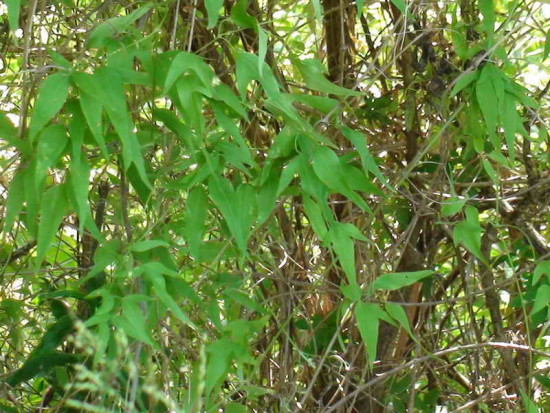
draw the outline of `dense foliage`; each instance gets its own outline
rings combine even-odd
[[[5,0],[0,5],[0,230],[0,410],[4,412],[51,411],[129,412],[230,412],[535,411],[550,404],[548,313],[550,301],[550,159],[548,147],[550,16],[549,2],[532,0],[374,1],[173,0],[169,1]]]

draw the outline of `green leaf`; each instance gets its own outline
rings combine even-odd
[[[218,341],[210,344],[207,346],[208,360],[206,370],[206,382],[205,384],[207,397],[216,385],[226,373],[229,368],[234,355],[235,345],[226,338],[223,338]]]
[[[20,14],[21,0],[4,0],[3,2],[5,3],[8,9],[8,19],[9,27],[12,32],[19,28],[19,18]]]
[[[277,196],[277,192],[279,187],[280,169],[276,168],[273,168],[265,181],[257,192],[256,201],[258,206],[257,219],[257,224],[260,225],[268,218],[276,206]]]
[[[324,75],[325,69],[322,63],[316,59],[296,60],[294,62],[303,77],[307,87],[313,90],[329,94],[341,96],[360,96],[364,95],[360,92],[341,87],[329,81]]]
[[[107,41],[123,33],[130,25],[143,16],[153,7],[149,4],[147,4],[142,7],[137,9],[125,16],[120,16],[108,19],[97,26],[92,32],[89,39],[89,46],[93,48],[99,48],[105,45]]]
[[[146,172],[143,158],[140,146],[134,131],[134,124],[130,116],[127,104],[124,90],[120,76],[116,71],[107,67],[103,67],[94,72],[95,81],[100,83],[103,92],[100,95],[103,100],[101,102],[105,108],[122,143],[122,154],[126,170],[129,170],[132,165],[134,165],[142,181],[149,190],[152,187]]]
[[[339,222],[335,222],[330,227],[326,236],[325,242],[330,242],[335,253],[348,279],[349,285],[357,285],[355,262],[355,250],[354,243],[350,234],[349,228],[344,224]]]
[[[465,211],[466,213],[466,220],[460,222],[455,225],[453,232],[453,238],[455,245],[461,244],[479,259],[483,262],[487,262],[481,251],[481,241],[482,229],[479,224],[478,217],[478,212],[476,208],[472,206],[467,206]]]
[[[358,301],[361,297],[361,289],[359,285],[358,284],[342,285],[344,284],[340,285],[340,290],[345,298],[346,298],[352,302]]]
[[[46,78],[41,85],[38,91],[38,95],[35,104],[33,113],[30,124],[29,137],[31,141],[42,129],[61,109],[64,105],[68,95],[69,87],[69,78],[67,74],[63,73],[55,73]]]
[[[213,98],[217,100],[221,101],[225,103],[227,107],[234,111],[238,114],[244,119],[248,120],[248,115],[246,110],[240,100],[231,89],[230,87],[222,83],[221,83],[213,87],[212,92]]]
[[[407,16],[407,19],[414,21],[416,21],[415,20],[414,16],[410,13],[408,5],[408,0],[391,0],[391,1],[394,5],[402,14]]]
[[[35,175],[37,183],[43,182],[45,171],[57,163],[68,143],[68,137],[65,128],[60,125],[51,125],[46,127],[40,135],[36,150],[36,158],[37,158]]]
[[[253,188],[249,185],[244,184],[240,185],[236,191],[227,179],[214,176],[210,178],[208,186],[210,195],[213,201],[222,213],[232,234],[233,234],[241,252],[245,253],[251,226],[254,219],[253,212],[255,205],[255,196]]]
[[[487,63],[483,68],[479,79],[476,83],[476,96],[482,113],[485,120],[487,133],[491,136],[494,135],[497,123],[499,103],[492,79],[492,74],[490,68],[491,64]]]
[[[401,326],[409,335],[412,339],[418,342],[418,340],[412,331],[407,314],[401,305],[395,303],[387,302],[385,305],[386,312],[401,325]]]
[[[258,312],[260,314],[265,314],[266,309],[258,303],[249,297],[249,295],[241,291],[231,288],[227,288],[229,289],[224,290],[223,294],[228,297],[231,301],[239,304],[249,309],[250,310]]]
[[[82,224],[84,224],[89,216],[91,216],[90,209],[88,201],[89,177],[90,168],[85,154],[81,152],[78,157],[73,155],[70,165],[70,187],[76,201],[76,209],[79,217]]]
[[[93,137],[98,144],[105,158],[109,160],[109,153],[106,146],[103,134],[102,119],[103,107],[99,101],[86,93],[86,92],[81,91],[79,98],[81,108]]]
[[[233,22],[237,24],[239,27],[247,29],[254,29],[256,26],[257,20],[253,17],[248,14],[247,10],[248,4],[248,0],[238,0],[236,4],[235,3],[231,9],[230,16]]]
[[[23,168],[18,170],[12,179],[9,186],[8,195],[5,206],[6,210],[3,225],[3,231],[6,233],[10,231],[16,218],[17,218],[23,207],[23,203],[25,200],[25,187],[27,170]]]
[[[345,127],[342,130],[343,135],[351,142],[353,143],[359,154],[364,170],[369,172],[379,179],[381,182],[383,184],[393,191],[394,190],[389,183],[383,174],[381,173],[375,160],[368,149],[365,136],[359,132]]]
[[[184,228],[185,238],[189,246],[191,254],[198,260],[200,256],[200,247],[205,229],[205,221],[208,210],[208,198],[206,192],[202,186],[197,186],[190,191],[186,202],[186,208],[184,218],[185,226]]]
[[[60,367],[75,363],[79,361],[79,358],[73,354],[70,354],[58,352],[51,352],[49,353],[42,353],[35,357],[28,359],[19,369],[12,373],[6,381],[8,385],[14,387],[33,378],[45,375],[51,372],[53,368],[58,366]]]
[[[168,92],[176,82],[180,76],[188,70],[196,74],[201,81],[206,90],[211,90],[214,74],[212,70],[198,55],[186,52],[179,52],[174,58],[167,73],[164,88],[164,93]]]
[[[364,0],[357,0],[356,2],[357,12],[360,18],[363,12]]]
[[[258,23],[256,29],[258,36],[258,70],[261,78],[263,75],[263,70],[265,59],[267,52],[267,44],[268,40],[266,32],[264,31]]]
[[[483,23],[487,37],[488,41],[488,45],[491,46],[494,33],[494,26],[496,21],[496,17],[495,13],[493,0],[478,0],[480,10],[483,16]]]
[[[383,274],[381,275],[374,281],[373,286],[374,289],[387,290],[396,290],[408,286],[417,282],[435,273],[431,270],[420,270],[422,271],[410,272],[403,272]]]
[[[67,197],[64,184],[52,186],[44,195],[44,200],[41,207],[40,214],[40,221],[38,229],[36,263],[37,269],[41,264],[42,260],[48,248],[50,248],[52,241],[67,210]]]
[[[525,407],[525,412],[528,413],[538,413],[542,411],[534,402],[525,392],[523,389],[520,389],[522,401]]]
[[[16,146],[18,138],[18,132],[16,127],[12,123],[8,117],[2,112],[0,112],[0,139],[8,142],[8,144]]]
[[[164,305],[172,311],[172,312],[179,320],[193,329],[197,329],[196,325],[191,320],[181,309],[174,299],[171,297],[166,288],[166,282],[163,273],[167,272],[162,268],[162,264],[158,263],[148,263],[143,265],[145,266],[148,275],[147,279],[150,281],[154,289],[155,294]]]
[[[237,403],[232,402],[227,405],[224,411],[224,413],[248,413],[248,409],[244,405]]]
[[[541,279],[543,275],[546,275],[550,280],[550,260],[546,260],[538,263],[533,273],[533,274],[532,284],[534,285]]]
[[[51,49],[47,50],[47,52],[53,62],[54,62],[58,65],[68,70],[72,70],[72,65],[70,61],[69,61],[63,56],[59,53]]]
[[[325,220],[323,216],[322,210],[318,203],[313,200],[308,195],[303,195],[304,210],[312,228],[320,239],[325,239],[328,229]]]
[[[355,315],[359,331],[365,345],[368,365],[372,368],[375,360],[376,360],[378,340],[379,324],[379,320],[378,315],[381,310],[378,305],[370,303],[358,302],[355,308]]]
[[[443,217],[448,217],[454,215],[462,210],[462,209],[466,203],[466,199],[459,199],[455,196],[452,197],[452,198],[442,204],[442,207],[441,212]]]
[[[312,0],[312,3],[311,1],[313,8],[315,17],[317,22],[322,22],[323,14],[323,9],[320,0]]]
[[[210,29],[216,25],[219,18],[220,12],[221,7],[223,6],[224,0],[205,0],[205,7],[207,12],[208,18],[208,24],[207,28]]]
[[[515,136],[517,131],[523,127],[521,119],[517,112],[515,99],[512,94],[507,92],[504,96],[503,105],[503,112],[501,118],[503,128],[508,149],[510,160],[514,162],[515,156]]]
[[[550,29],[546,34],[546,39],[543,53],[542,58],[543,61],[547,58],[550,53]]]
[[[156,349],[158,347],[153,340],[148,329],[147,320],[144,313],[145,304],[143,296],[135,294],[126,296],[121,299],[122,316],[113,317],[112,322],[115,326],[121,328],[127,335],[144,343]]]
[[[160,240],[143,240],[145,241],[141,241],[134,244],[130,247],[130,251],[135,252],[143,252],[159,247],[171,247],[169,246],[171,245],[164,241]]]
[[[366,203],[351,187],[347,176],[339,158],[334,152],[328,148],[323,146],[317,146],[312,154],[312,165],[315,172],[319,179],[333,191],[343,194],[351,200],[364,211],[370,211],[370,209]]]
[[[550,285],[545,284],[540,286],[537,290],[532,309],[530,314],[534,314],[546,308],[550,303]]]
[[[468,73],[459,75],[453,88],[450,94],[450,97],[453,97],[468,86],[469,85],[478,79],[479,75],[478,71]]]
[[[276,79],[271,68],[264,62],[261,76],[258,69],[259,65],[258,61],[259,57],[250,53],[238,53],[236,59],[236,68],[237,88],[239,92],[243,97],[246,96],[246,90],[248,85],[252,80],[256,80],[260,82],[268,97],[277,101],[281,101],[282,97],[279,83]],[[283,105],[285,102],[281,102]]]
[[[497,173],[490,162],[485,158],[483,159],[482,160],[482,164],[484,169],[490,178],[493,183],[493,185],[498,186],[500,181]]]

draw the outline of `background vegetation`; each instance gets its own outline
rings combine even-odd
[[[549,406],[548,310],[550,301],[550,159],[548,150],[550,7],[546,0],[372,1],[174,0],[170,1],[4,0],[0,5],[0,227],[0,410],[5,412],[56,411],[125,412],[230,412],[535,411]]]

